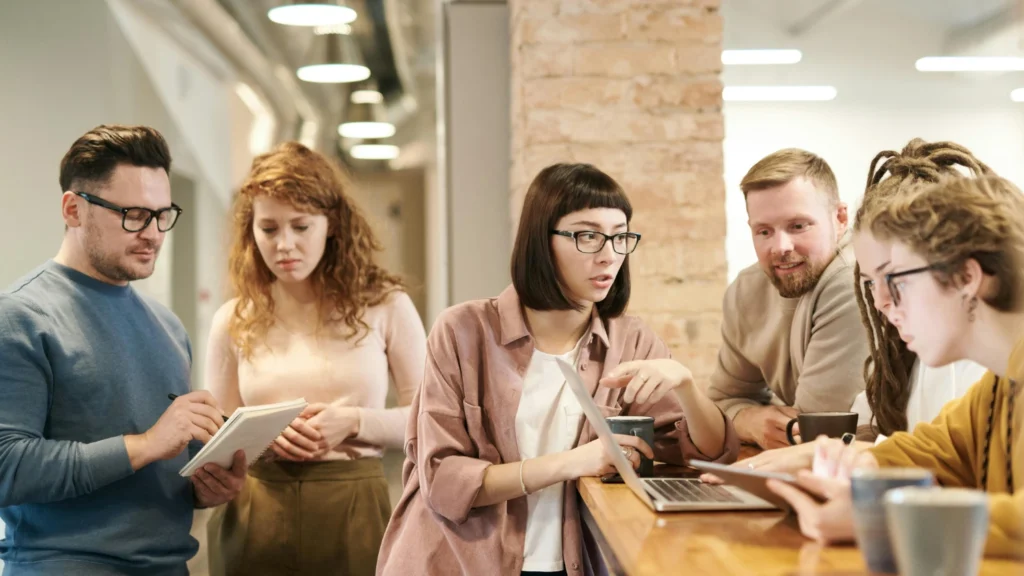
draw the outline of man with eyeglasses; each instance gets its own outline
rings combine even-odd
[[[824,159],[801,149],[785,149],[766,156],[750,169],[741,182],[758,263],[740,272],[727,290],[723,305],[722,346],[706,393],[733,422],[740,440],[767,449],[788,446],[787,423],[801,412],[849,411],[855,397],[864,389],[863,368],[869,353],[854,292],[853,257],[847,232],[847,207],[840,200],[834,174]]]
[[[48,574],[104,575],[117,574],[187,575],[186,561],[199,549],[190,532],[194,508],[220,505],[237,495],[245,479],[244,453],[238,453],[230,471],[213,465],[189,479],[177,474],[190,457],[189,443],[208,441],[224,420],[209,392],[189,392],[192,357],[190,341],[180,321],[167,308],[134,290],[130,282],[151,276],[167,232],[173,228],[182,209],[172,203],[168,172],[172,161],[164,138],[151,127],[110,125],[95,128],[75,141],[60,164],[61,210],[67,228],[58,254],[0,294],[0,517],[6,525],[6,537],[0,541],[5,576]]]

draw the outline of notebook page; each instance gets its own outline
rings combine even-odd
[[[244,450],[247,466],[252,464],[306,407],[307,403],[303,397],[292,401],[273,404],[238,408],[228,420],[190,462],[179,471],[180,476],[190,476],[199,468],[208,463],[215,463],[225,468],[230,468],[234,453],[239,449]]]

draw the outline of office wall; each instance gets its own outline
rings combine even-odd
[[[445,158],[442,162],[444,188],[440,200],[446,208],[448,305],[471,299],[495,296],[510,283],[509,262],[512,232],[508,191],[510,155],[509,99],[510,88],[508,7],[502,2],[450,2],[443,5],[443,94],[440,112]]]

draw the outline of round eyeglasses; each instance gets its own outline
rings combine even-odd
[[[153,220],[156,220],[158,231],[167,232],[173,228],[182,212],[181,208],[173,203],[170,207],[157,210],[141,207],[123,207],[88,193],[75,191],[75,194],[85,199],[88,203],[102,207],[122,214],[122,228],[128,232],[139,232],[147,228]]]
[[[610,235],[595,231],[573,231],[551,230],[551,234],[572,238],[575,240],[576,247],[579,252],[589,254],[601,252],[608,240],[612,241],[612,250],[618,254],[627,255],[635,250],[641,238],[641,234],[633,232],[626,232]]]

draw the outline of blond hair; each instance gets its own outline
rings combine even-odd
[[[749,193],[784,185],[799,177],[806,177],[818,191],[826,195],[832,207],[839,205],[838,186],[833,172],[825,160],[811,152],[794,148],[790,148],[777,151],[763,158],[750,168],[740,183],[745,199]]]
[[[1024,256],[1024,196],[1019,189],[1007,180],[992,175],[980,178],[950,178],[933,185],[921,187],[905,195],[896,198],[864,224],[879,238],[901,242],[934,266],[933,274],[940,285],[949,286],[961,282],[960,275],[966,262],[970,259],[977,261],[984,274],[992,276],[998,281],[995,293],[981,298],[985,303],[999,311],[1014,311],[1020,309]]]

